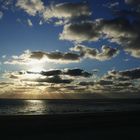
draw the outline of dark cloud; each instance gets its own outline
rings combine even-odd
[[[0,82],[0,86],[4,86],[11,85],[13,83],[7,82]]]
[[[87,57],[85,56],[90,57],[96,57],[97,53],[98,55],[98,50],[94,48],[90,48],[82,45],[78,45],[72,48],[69,49],[72,51],[74,51],[79,52],[81,57]]]
[[[120,72],[118,73],[121,75],[127,77],[131,79],[139,79],[140,77],[140,68],[136,68],[138,69],[133,69]]]
[[[130,82],[121,82],[114,84],[118,87],[127,87],[132,86],[132,83]]]
[[[35,52],[31,52],[30,57],[32,59],[42,59],[46,54],[46,53],[41,51],[37,51]]]
[[[126,4],[139,5],[140,5],[140,1],[138,0],[124,0]]]
[[[92,74],[81,69],[66,69],[64,70],[56,70],[44,71],[40,72],[41,75],[46,76],[61,75],[65,75],[72,76],[76,77],[74,76],[88,77],[92,76]]]
[[[113,83],[113,81],[109,80],[101,80],[97,82],[97,84],[105,86],[110,85],[114,84]]]
[[[118,92],[122,93],[123,91],[123,93],[127,91],[132,92],[136,92],[140,90],[139,86],[140,74],[140,68],[135,68],[137,69],[131,69],[122,71],[118,71],[112,70],[113,71],[108,71],[108,73],[101,77],[100,78],[100,79],[94,82],[94,86],[98,89],[102,89],[100,90],[105,91],[109,90],[107,91],[111,92],[115,92],[113,93],[117,92],[118,94]]]
[[[79,82],[79,85],[84,86],[92,86],[96,83],[92,82],[88,82],[84,81],[83,82]]]
[[[51,70],[49,71],[44,71],[40,72],[41,75],[48,76],[58,75],[62,74],[62,71],[60,70]]]
[[[128,77],[116,76],[112,75],[110,71],[108,74],[104,76],[104,79],[111,80],[115,80],[113,79],[120,81],[129,81],[129,78]]]
[[[83,77],[88,78],[92,76],[92,74],[81,69],[65,69],[63,70],[53,70],[37,72],[28,71],[26,72],[14,72],[16,73],[12,72],[7,74],[7,77],[11,79],[19,79],[21,81],[33,82],[37,82],[42,83],[40,82],[49,83],[55,83],[57,84],[62,83],[66,83],[66,84],[70,83],[75,80],[76,80],[77,76],[79,78]]]
[[[54,75],[56,76],[53,76],[49,78],[49,77],[44,78],[40,79],[42,78],[36,79],[36,82],[45,82],[50,83],[59,84],[63,83],[64,84],[68,84],[72,82],[74,80],[70,79],[63,79],[58,75]]]
[[[3,62],[6,64],[17,64],[22,65],[22,64],[26,65],[31,64],[29,63],[33,60],[38,60],[38,62],[47,62],[62,63],[72,63],[79,62],[81,58],[82,57],[78,54],[70,52],[62,53],[64,52],[55,51],[57,52],[50,52],[36,51],[32,52],[28,50],[24,51],[21,55],[17,56],[12,56],[12,58],[7,61]]]
[[[51,59],[54,60],[52,59],[57,60],[65,60],[63,61],[68,60],[80,60],[80,56],[77,54],[68,52],[64,53],[58,51],[54,52],[49,52],[51,53],[47,52],[37,51],[35,52],[31,52],[30,58],[37,59],[43,59],[41,58],[46,57],[51,60]]]
[[[80,60],[80,56],[77,54],[68,52],[66,53],[56,52],[52,52],[50,53],[46,53],[46,57],[47,55],[48,59],[53,60],[53,59],[57,60],[66,61],[79,61]]]
[[[131,80],[138,79],[140,78],[140,68],[135,68],[137,69],[133,69],[122,71],[109,71],[107,75],[106,74],[104,78],[107,79],[113,79],[121,81],[127,81]]]
[[[81,69],[68,69],[62,72],[64,73],[62,74],[72,76],[77,76],[88,77],[92,76],[92,74]]]
[[[95,22],[91,21],[86,21],[78,23],[74,23],[68,24],[65,25],[63,31],[60,35],[60,39],[63,40],[67,40],[80,42],[87,41],[96,41],[100,38],[101,34],[100,32],[101,28],[102,27],[98,25],[101,24],[97,22],[101,22],[97,20]]]

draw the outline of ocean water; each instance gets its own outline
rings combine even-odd
[[[102,112],[121,111],[126,111],[139,110],[140,112],[140,100],[138,99],[125,99],[119,100],[121,99],[115,100],[80,100],[76,99],[72,100],[13,100],[1,99],[0,102],[0,115],[37,115],[56,114],[77,113],[87,113]]]

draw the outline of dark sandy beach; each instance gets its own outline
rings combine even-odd
[[[64,139],[68,140],[75,139],[81,140],[92,139],[113,139],[111,140],[118,139],[139,139],[140,135],[140,112],[133,111],[129,112],[117,112],[95,113],[89,113],[69,114],[61,115],[63,114],[53,115],[37,115],[31,116],[33,115],[17,116],[0,116],[0,135],[6,139]]]

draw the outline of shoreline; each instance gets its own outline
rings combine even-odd
[[[44,128],[50,127],[48,128],[53,130],[57,129],[72,128],[76,128],[89,127],[93,127],[92,125],[94,125],[94,127],[102,127],[104,126],[106,127],[124,125],[140,125],[140,111],[126,111],[124,112],[110,112],[86,113],[75,113],[63,114],[59,114],[39,115],[11,115],[13,116],[7,115],[1,115],[0,118],[0,130],[6,128],[10,127],[8,126],[13,126],[16,128],[21,128],[23,127],[28,129],[28,128],[32,127],[36,129],[36,126]]]
[[[38,139],[42,138],[42,139],[46,138],[53,139],[59,139],[57,138],[70,140],[75,138],[83,140],[88,139],[91,137],[99,139],[103,139],[107,136],[113,137],[111,138],[114,139],[121,139],[117,137],[117,135],[119,136],[126,137],[126,133],[129,139],[131,137],[133,138],[140,135],[139,133],[140,127],[140,111],[130,111],[126,112],[117,112],[95,113],[90,113],[68,114],[46,115],[29,115],[21,116],[23,115],[13,116],[0,116],[0,128],[1,136],[5,137],[6,138],[14,138],[12,139],[19,138],[23,138],[23,139],[27,138]],[[116,135],[116,137],[113,136]]]

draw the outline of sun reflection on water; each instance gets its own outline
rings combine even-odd
[[[41,100],[26,100],[26,102],[30,104],[30,103],[34,103],[41,104],[44,102]]]
[[[37,115],[42,114],[46,109],[46,105],[43,100],[27,100],[26,99],[25,104],[22,108],[22,112],[26,114],[28,111],[29,116],[30,114]],[[21,110],[20,111],[21,113]]]

